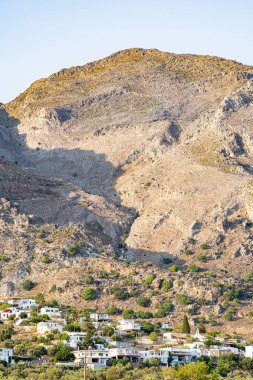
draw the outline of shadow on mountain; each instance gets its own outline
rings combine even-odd
[[[9,116],[4,109],[0,109],[0,170],[1,181],[0,188],[0,198],[6,198],[19,204],[18,212],[32,215],[31,219],[35,224],[50,223],[64,226],[73,223],[83,225],[95,226],[94,234],[98,231],[100,235],[117,247],[121,239],[122,234],[127,234],[137,214],[135,209],[122,206],[120,197],[115,188],[117,178],[121,173],[121,169],[113,166],[106,158],[105,154],[98,154],[93,151],[77,149],[54,149],[48,150],[40,148],[30,149],[26,143],[26,135],[21,135],[18,130],[19,120]],[[165,252],[152,252],[136,250],[136,257],[144,259],[144,261],[155,261],[168,253]]]

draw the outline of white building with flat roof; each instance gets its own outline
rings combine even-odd
[[[37,324],[37,331],[39,334],[43,334],[56,330],[60,332],[62,332],[64,328],[64,325],[56,322],[50,321],[46,322],[41,322]]]
[[[13,350],[9,348],[0,348],[0,361],[4,361],[9,364],[12,362],[13,354]]]
[[[141,330],[141,325],[133,320],[127,320],[123,319],[119,321],[119,326],[117,328],[118,331],[122,332],[139,331]]]
[[[58,308],[46,306],[41,308],[40,313],[42,315],[47,315],[51,318],[59,318],[61,317],[61,313]]]
[[[82,363],[86,363],[87,367],[95,370],[105,366],[107,366],[109,359],[109,351],[108,349],[104,349],[100,350],[88,349],[90,350],[78,350],[73,352],[73,353],[75,357],[75,363],[81,364]]]
[[[20,310],[24,310],[25,308],[25,310],[35,308],[38,306],[34,299],[21,299],[18,303],[18,307]]]

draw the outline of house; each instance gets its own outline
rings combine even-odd
[[[86,363],[87,367],[94,370],[99,369],[104,366],[107,366],[109,359],[109,351],[108,349],[98,350],[88,349],[90,350],[82,350],[74,351],[73,353],[75,357],[75,363],[79,364],[84,363]]]
[[[169,328],[169,324],[167,323],[162,323],[161,328],[163,330],[165,330]]]
[[[138,350],[131,348],[113,348],[109,349],[109,356],[110,358],[121,359],[127,359],[132,363],[138,363],[140,355],[139,350]]]
[[[59,323],[51,321],[47,321],[49,322],[41,322],[37,324],[37,331],[39,334],[43,334],[47,333],[51,331],[58,330],[56,331],[62,332],[64,328],[64,324]]]
[[[45,306],[41,308],[40,313],[42,315],[47,315],[51,318],[60,318],[61,316],[61,311],[60,313],[59,308],[57,308]]]
[[[9,348],[0,348],[0,361],[4,361],[8,364],[12,363],[13,362],[12,357],[13,359],[13,350]]]
[[[0,297],[0,303],[8,304],[12,306],[18,306],[19,303],[22,298],[23,297]]]
[[[14,315],[15,317],[17,310],[16,308],[5,308],[7,309],[3,309],[0,314],[1,320],[7,320],[10,316]]]
[[[127,320],[123,319],[119,321],[118,331],[121,332],[139,331],[140,331],[141,327],[139,323],[138,323],[133,320]]]
[[[141,364],[142,363],[147,361],[151,358],[159,358],[160,360],[160,356],[158,351],[154,350],[140,350],[139,352],[140,356],[139,360]]]
[[[169,344],[179,344],[184,343],[187,339],[189,335],[183,333],[165,332],[167,333],[163,333],[163,342]]]
[[[105,313],[92,313],[91,315],[90,313],[90,318],[92,322],[105,322],[109,320],[109,315]]]
[[[161,364],[166,365],[170,364],[171,365],[176,365],[189,363],[194,361],[201,356],[199,350],[192,349],[188,348],[169,347],[165,348],[160,348],[159,353]]]
[[[18,303],[18,308],[21,310],[26,310],[30,309],[35,308],[38,306],[35,301],[34,299],[21,299]]]
[[[214,358],[214,359],[226,354],[233,354],[238,355],[240,354],[240,350],[236,347],[222,346],[211,346],[210,348],[203,351],[203,354],[210,357]]]
[[[117,348],[125,348],[130,347],[130,343],[129,342],[119,341],[110,341],[109,343],[111,344],[109,345]]]
[[[245,357],[252,359],[253,359],[253,346],[251,345],[249,346],[245,346]]]
[[[85,333],[77,332],[70,332],[68,333],[69,337],[69,340],[65,343],[70,347],[76,349],[78,347],[78,343],[81,344],[84,340],[86,335],[86,331]]]

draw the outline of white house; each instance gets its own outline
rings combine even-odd
[[[186,364],[187,363],[194,362],[199,356],[200,358],[200,351],[198,350],[188,348],[168,347],[166,348],[161,348],[159,351],[160,359],[162,364],[167,365],[170,363],[170,365]]]
[[[173,344],[184,343],[187,339],[189,335],[182,333],[166,332],[164,333],[163,334],[163,342],[170,344]]]
[[[34,299],[21,299],[18,303],[18,307],[20,310],[24,310],[25,308],[25,310],[35,308],[38,306],[35,301]]]
[[[127,320],[123,319],[119,321],[118,331],[122,332],[139,331],[140,331],[141,327],[139,323],[138,323],[133,320]]]
[[[16,308],[5,308],[7,309],[3,309],[0,314],[1,319],[3,320],[7,320],[10,316],[14,315],[15,317],[17,310]]]
[[[102,350],[96,350],[90,349],[88,350],[82,350],[74,351],[73,353],[75,357],[75,362],[80,364],[81,363],[86,363],[87,367],[93,369],[99,369],[102,367],[107,365],[109,358],[109,351],[108,349]]]
[[[83,333],[79,332],[70,332],[68,333],[69,337],[69,340],[67,341],[67,345],[71,347],[76,349],[78,347],[78,343],[82,343],[84,341],[86,334],[86,332]]]
[[[154,350],[141,350],[140,352],[139,350],[140,357],[140,361],[141,363],[146,361],[150,359],[151,358],[159,358],[160,360],[160,356],[159,352],[158,352]]]
[[[128,361],[135,363],[139,362],[139,359],[140,355],[139,350],[137,350],[133,348],[110,348],[109,351],[109,357],[112,358],[121,359],[126,358],[130,360]]]
[[[60,313],[59,308],[57,308],[45,306],[41,308],[40,313],[42,315],[47,315],[51,318],[60,318],[61,316],[61,311]]]
[[[90,314],[90,317],[91,321],[96,322],[101,322],[108,321],[109,317],[109,315],[105,313],[94,313]]]
[[[20,297],[0,297],[0,303],[8,304],[12,306],[18,306],[19,303],[22,298]]]
[[[249,346],[245,346],[245,357],[252,359],[253,359],[253,346],[251,345]]]
[[[37,324],[37,332],[40,334],[44,334],[54,330],[56,330],[60,332],[62,332],[64,328],[64,325],[56,322],[50,321],[46,322],[41,322]]]
[[[13,350],[8,348],[0,348],[0,361],[4,361],[8,363],[8,364],[12,362],[13,354]]]

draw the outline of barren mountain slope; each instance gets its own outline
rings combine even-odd
[[[200,266],[204,273],[216,273],[226,270],[228,276],[246,278],[252,269],[253,256],[251,221],[253,217],[252,179],[253,91],[253,67],[245,66],[236,62],[208,56],[178,55],[153,50],[132,49],[122,51],[100,61],[78,67],[63,70],[45,79],[39,80],[13,101],[2,107],[0,122],[1,126],[0,153],[6,161],[15,162],[9,170],[20,170],[39,180],[50,182],[50,191],[56,186],[57,197],[63,197],[64,211],[60,212],[53,196],[50,201],[22,200],[20,210],[24,213],[36,213],[44,223],[57,223],[63,227],[71,223],[84,225],[90,218],[100,225],[102,233],[111,238],[110,252],[114,251],[131,261],[151,261],[161,264],[161,258],[167,255],[185,270],[194,263]],[[8,197],[8,185],[1,192],[1,197]],[[87,204],[93,203],[98,211],[89,208]],[[85,210],[80,206],[85,198]],[[182,291],[187,293],[189,289],[185,287]],[[251,306],[247,300],[245,307]]]

